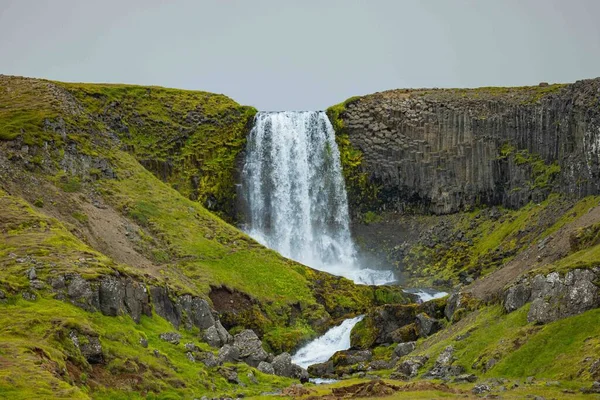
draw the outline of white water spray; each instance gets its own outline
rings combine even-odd
[[[314,268],[351,279],[357,283],[379,285],[394,281],[393,272],[360,268],[357,262],[355,249],[350,233],[347,197],[334,130],[324,112],[261,112],[256,115],[254,126],[249,134],[242,183],[243,196],[248,206],[246,232],[256,240],[287,257]]]
[[[304,368],[314,364],[326,362],[335,352],[350,349],[350,336],[352,329],[357,323],[363,319],[363,315],[354,318],[345,320],[341,325],[332,328],[322,336],[314,340],[300,349],[293,355],[292,360],[295,364],[299,365]]]

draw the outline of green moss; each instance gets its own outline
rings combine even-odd
[[[167,394],[176,398],[197,398],[209,393],[223,396],[234,393],[253,395],[278,387],[285,387],[293,382],[289,379],[263,374],[246,365],[238,364],[238,374],[246,386],[240,387],[227,383],[217,370],[207,368],[200,362],[193,363],[187,358],[184,343],[193,342],[203,349],[208,350],[205,344],[198,343],[196,336],[191,333],[181,332],[183,338],[180,345],[174,345],[161,340],[159,334],[174,329],[168,322],[156,316],[150,318],[143,316],[140,324],[136,324],[128,317],[107,317],[97,313],[88,313],[67,303],[43,298],[35,302],[17,300],[11,304],[0,304],[0,331],[3,341],[0,351],[0,357],[11,357],[12,363],[0,365],[0,396],[9,395],[11,399],[51,398],[88,399],[92,390],[94,398],[119,398],[110,387],[119,387],[120,396],[139,398],[166,398]],[[98,335],[102,345],[105,364],[96,365],[92,370],[68,337],[72,331],[78,332],[80,343],[86,342],[84,332]],[[148,338],[148,348],[143,348],[139,342],[140,337]],[[252,370],[258,382],[254,383],[245,376]]]
[[[378,328],[374,324],[372,319],[366,318],[356,324],[352,330],[351,335],[351,343],[352,347],[364,349],[368,349],[372,347],[375,343],[378,333]]]
[[[49,90],[45,81],[14,77],[1,77],[0,82],[0,99],[2,106],[0,110],[0,140],[12,140],[22,136],[26,144],[41,144],[44,140],[59,139],[52,133],[43,130],[44,121],[56,119],[61,110],[61,104]]]
[[[128,150],[153,173],[186,196],[218,212],[221,217],[231,220],[235,218],[234,209],[236,195],[234,178],[236,159],[245,144],[247,129],[256,112],[252,107],[241,106],[226,96],[204,92],[129,85],[85,84],[69,84],[55,83],[68,90],[85,106],[87,111],[101,119],[110,116],[106,123],[116,131]]]
[[[341,103],[328,108],[326,112],[336,133],[336,141],[340,154],[340,160],[346,185],[348,195],[348,199],[352,209],[359,213],[365,213],[377,208],[378,202],[378,195],[380,188],[370,182],[366,173],[362,171],[361,165],[363,156],[362,152],[352,146],[349,136],[345,128],[342,117],[347,105],[353,102],[360,101],[360,97],[352,97]]]
[[[76,211],[72,213],[73,218],[75,219],[81,223],[87,223],[89,219],[87,215],[84,213],[77,211]]]
[[[68,177],[62,181],[60,185],[64,192],[71,193],[75,192],[79,192],[81,189],[81,182],[79,178],[77,177]]]

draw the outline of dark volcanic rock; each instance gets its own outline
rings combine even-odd
[[[332,358],[335,367],[342,366],[347,366],[371,361],[373,355],[371,350],[343,350],[335,353]]]
[[[307,371],[299,366],[293,363],[290,355],[284,352],[274,358],[271,364],[276,375],[297,379],[298,379],[302,382],[308,381],[309,376]]]
[[[510,287],[506,292],[504,298],[504,306],[507,312],[511,312],[517,310],[528,302],[530,298],[531,294],[531,289],[528,282],[524,281]]]
[[[441,324],[435,319],[430,317],[424,313],[421,313],[416,316],[416,320],[417,334],[421,337],[426,337],[431,335],[435,333],[441,329]]]
[[[240,361],[240,353],[238,348],[227,344],[219,349],[218,355],[219,365],[227,362],[236,362]]]
[[[272,364],[269,363],[265,361],[262,361],[258,364],[257,369],[260,371],[264,373],[274,375],[275,373],[275,371],[272,365]]]
[[[157,314],[165,319],[175,326],[175,328],[178,328],[181,322],[181,315],[179,310],[175,306],[174,302],[170,298],[167,289],[163,287],[151,287],[150,292],[155,311]]]
[[[414,351],[416,347],[416,342],[412,341],[412,342],[399,343],[394,350],[394,355],[399,358],[407,355]]]
[[[494,89],[409,91],[395,90],[365,96],[349,102],[340,116],[352,146],[362,152],[361,172],[365,173],[371,183],[379,186],[377,203],[388,210],[413,208],[438,214],[452,213],[481,204],[505,206],[511,208],[542,200],[553,190],[582,197],[600,192],[600,109],[588,106],[600,102],[600,78],[577,82],[555,90],[513,88],[502,94]],[[537,155],[548,164],[557,163],[561,170],[545,185],[535,185],[536,172],[529,163],[517,163],[514,156],[519,149]],[[357,210],[365,199],[360,198],[360,189],[349,185],[349,198],[352,210]],[[516,150],[512,154],[501,153],[507,142]]]
[[[332,360],[328,360],[327,362],[316,364],[310,365],[308,368],[308,373],[312,376],[327,378],[328,377],[332,377],[334,372],[334,366]]]

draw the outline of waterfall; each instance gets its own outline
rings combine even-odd
[[[245,163],[242,174],[242,196],[246,206],[246,223],[244,230],[257,241],[287,257],[319,270],[346,277],[362,284],[383,284],[395,280],[392,272],[361,268],[357,261],[355,248],[350,234],[347,198],[338,149],[333,128],[324,112],[259,112],[248,138]]]
[[[312,341],[300,349],[293,355],[292,360],[295,364],[299,365],[304,368],[314,364],[325,362],[338,351],[350,349],[350,335],[353,328],[358,322],[362,320],[364,316],[359,316],[354,318],[345,320],[341,325],[332,328],[322,336]]]

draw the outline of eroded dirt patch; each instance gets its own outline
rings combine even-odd
[[[236,312],[249,309],[253,306],[254,302],[250,296],[242,292],[222,286],[218,287],[212,287],[209,296],[216,311],[220,313],[227,312]]]

